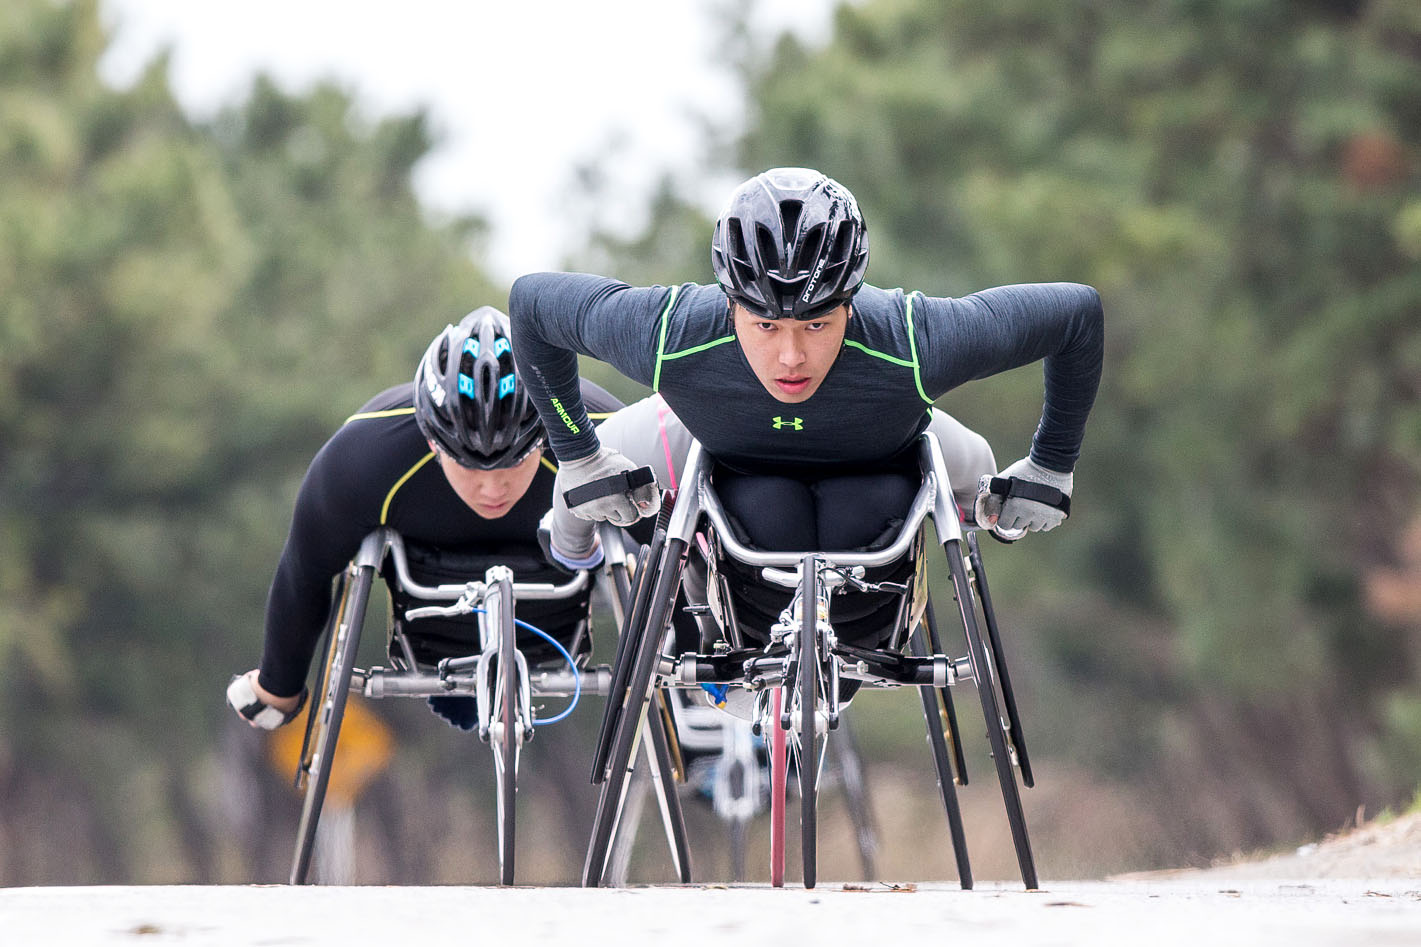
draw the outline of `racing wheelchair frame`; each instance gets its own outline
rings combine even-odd
[[[829,735],[840,725],[840,681],[854,679],[863,687],[918,687],[961,886],[971,889],[973,881],[955,785],[966,785],[967,775],[950,687],[971,681],[977,688],[1022,879],[1028,890],[1039,886],[1016,778],[1029,788],[1033,779],[975,532],[963,530],[939,443],[930,431],[917,442],[922,481],[896,537],[886,547],[870,552],[765,552],[737,540],[712,482],[713,457],[693,443],[678,492],[666,495],[651,543],[642,550],[636,593],[622,630],[591,777],[602,785],[582,879],[586,887],[605,883],[610,843],[618,828],[625,792],[644,722],[661,715],[647,711],[666,687],[691,689],[709,685],[744,689],[755,695],[755,719],[762,736],[768,731],[771,769],[771,884],[783,886],[788,755],[792,751],[797,761],[804,885],[811,889],[817,881],[817,794]],[[694,544],[703,551],[713,572],[722,559],[756,570],[762,582],[792,591],[792,599],[759,643],[745,640],[733,615],[720,622],[722,638],[707,652],[673,654],[670,622],[686,560]],[[902,593],[923,596],[922,610],[906,606],[886,648],[864,649],[839,641],[829,620],[831,596],[839,589],[878,590],[864,580],[866,570],[903,561],[912,556],[915,578]],[[925,520],[930,518],[944,553],[968,652],[959,658],[945,653],[925,583]]]
[[[310,867],[320,816],[336,755],[348,695],[353,692],[371,699],[398,697],[473,696],[476,701],[478,738],[490,746],[494,762],[500,884],[514,884],[517,773],[522,746],[533,737],[536,713],[533,697],[571,697],[608,693],[612,671],[607,665],[579,666],[566,649],[538,631],[561,652],[553,664],[531,664],[519,647],[515,606],[518,600],[569,600],[589,590],[595,573],[580,570],[561,584],[519,582],[507,566],[489,567],[483,576],[461,583],[426,585],[413,578],[401,535],[382,527],[369,534],[338,583],[336,602],[327,623],[325,658],[315,683],[295,784],[305,792],[289,883],[305,884]],[[386,581],[410,598],[435,603],[392,614],[389,647],[390,667],[357,668],[356,661],[367,605],[377,574],[387,564]],[[690,880],[688,847],[666,746],[663,720],[648,719],[644,732],[673,857],[683,880]],[[421,618],[458,618],[477,615],[478,650],[471,654],[440,659],[436,664],[418,660],[412,642]],[[617,588],[626,589],[625,560],[607,559],[607,570]],[[618,623],[623,599],[611,596]]]
[[[714,815],[728,832],[730,883],[745,882],[750,824],[768,810],[770,795],[768,747],[754,722],[725,712],[695,699],[695,694],[685,688],[666,688],[662,692],[667,699],[673,727],[673,762],[680,767],[687,793],[704,797]],[[856,845],[863,880],[876,878],[875,856],[879,847],[878,830],[871,804],[866,766],[847,713],[827,757],[821,791],[829,784],[840,789]],[[603,882],[614,887],[626,883],[632,848],[651,779],[641,768],[627,790],[615,840],[610,852]]]

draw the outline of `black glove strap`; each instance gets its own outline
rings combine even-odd
[[[1007,498],[1020,498],[1036,502],[1059,510],[1068,517],[1070,513],[1070,497],[1055,487],[1015,477],[1006,478],[993,476],[989,485],[989,493]]]
[[[655,473],[649,465],[627,471],[623,471],[579,486],[564,492],[563,497],[569,509],[609,496],[626,493],[655,482]]]

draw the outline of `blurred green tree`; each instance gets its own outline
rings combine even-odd
[[[1070,713],[1039,713],[1038,752],[1129,782],[1177,815],[1181,837],[1161,843],[1158,859],[1283,841],[1338,827],[1363,803],[1377,807],[1409,798],[1420,776],[1394,748],[1421,740],[1413,701],[1400,700],[1421,675],[1421,645],[1402,628],[1371,618],[1360,597],[1362,575],[1396,557],[1402,529],[1416,510],[1421,459],[1421,333],[1421,8],[1404,0],[1189,2],[872,0],[838,6],[827,46],[751,36],[732,1],[725,48],[748,88],[749,128],[728,148],[741,174],[779,165],[815,166],[852,188],[866,212],[874,251],[869,282],[955,296],[998,283],[1068,279],[1097,285],[1107,305],[1107,375],[1084,446],[1075,516],[1065,529],[990,556],[1013,623],[1029,709],[1070,706]],[[1003,464],[1025,453],[1041,402],[1039,367],[963,387],[940,404],[990,437]],[[644,239],[602,240],[620,275],[657,267],[653,280],[704,279],[709,225],[692,208],[663,199]]]
[[[433,144],[423,114],[364,121],[346,92],[326,84],[296,96],[258,78],[244,102],[203,126],[186,119],[171,96],[165,59],[156,60],[130,89],[102,85],[95,66],[107,42],[94,2],[17,1],[0,13],[0,399],[0,705],[0,773],[10,857],[0,859],[0,878],[46,881],[215,879],[221,868],[210,798],[226,674],[251,664],[259,652],[263,603],[300,475],[323,439],[371,394],[407,379],[432,334],[474,306],[504,297],[472,259],[484,227],[478,219],[431,220],[411,193],[411,170]]]

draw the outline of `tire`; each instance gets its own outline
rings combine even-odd
[[[767,725],[770,729],[770,767],[771,781],[770,804],[771,837],[770,852],[770,878],[772,887],[782,887],[784,883],[787,774],[787,750],[786,731],[781,725],[781,717],[785,687],[774,687],[770,704],[770,716]]]
[[[1010,756],[1000,712],[993,658],[977,624],[975,610],[964,564],[960,540],[949,540],[944,545],[968,645],[974,675],[984,716],[992,755],[999,781],[1023,882],[1028,890],[1038,889],[1038,882],[1014,767]]]
[[[944,722],[935,689],[931,687],[919,687],[927,730],[928,741],[932,751],[935,773],[947,820],[961,888],[965,890],[972,890],[973,882],[961,811],[954,784],[949,753],[944,733]]]
[[[945,733],[950,737],[949,746],[951,750],[957,785],[965,786],[969,785],[969,778],[953,699],[950,688],[940,688],[938,693]],[[925,614],[928,637],[926,653],[941,654],[945,652],[936,622],[933,602],[930,596],[926,604]]]
[[[651,567],[659,564],[661,551],[664,547],[665,535],[659,530],[653,537],[650,545],[644,545],[639,549],[633,586],[626,581],[623,569],[614,568],[615,590],[621,601],[623,617],[612,667],[612,676],[596,743],[590,780],[594,785],[601,784],[607,776],[607,759],[611,749],[622,709],[626,700],[627,686],[635,660],[638,642],[637,635],[644,626],[655,582]]]
[[[683,885],[691,881],[691,856],[669,739],[666,732],[664,715],[649,713],[643,737],[643,745],[650,764],[648,770],[634,770],[628,780],[615,833],[610,844],[603,877],[609,886],[620,886],[626,883],[628,869],[647,793],[655,792],[677,878]]]
[[[518,713],[519,682],[511,582],[505,577],[491,588],[484,605],[488,620],[493,624],[499,640],[498,669],[498,697],[494,708],[501,726],[501,738],[494,743],[496,778],[496,799],[500,884],[507,886],[514,883],[516,823],[516,800],[518,753],[522,738],[521,729],[523,725]]]
[[[972,533],[968,537],[970,560],[973,566],[973,582],[977,591],[993,660],[993,666],[1000,688],[1009,727],[1009,735],[1014,756],[1021,774],[1022,783],[1029,788],[1034,786],[1034,779],[1003,647],[991,600],[976,534]]]
[[[653,707],[647,716],[647,735],[650,741],[648,754],[655,766],[653,784],[656,792],[671,855],[678,879],[683,885],[691,882],[691,853],[673,764],[668,732],[669,713],[665,710],[664,693],[658,693],[653,699]]]
[[[933,756],[934,769],[947,820],[961,888],[970,891],[974,885],[961,810],[956,791],[957,780],[966,785],[965,766],[962,759],[961,742],[949,688],[919,687],[925,720],[928,740]],[[930,645],[933,653],[941,653],[941,644],[930,599],[925,612]],[[915,635],[915,642],[921,645],[921,639]]]
[[[631,636],[621,663],[632,662],[624,694],[619,700],[611,696],[603,721],[613,720],[605,758],[606,764],[582,878],[583,887],[598,887],[602,882],[610,845],[620,817],[624,791],[640,740],[640,732],[652,694],[651,687],[662,645],[668,630],[687,546],[686,540],[674,539],[666,542],[653,574],[643,575],[643,581],[654,583],[643,623],[634,612],[624,633]]]
[[[819,768],[819,744],[816,723],[816,713],[820,672],[819,640],[817,633],[817,607],[819,587],[818,558],[810,556],[803,563],[801,624],[798,645],[798,667],[795,685],[799,700],[797,719],[799,735],[798,773],[801,804],[801,835],[803,882],[806,889],[813,889],[817,881],[817,784]]]
[[[309,713],[314,716],[308,739],[309,748],[313,748],[309,764],[304,763],[307,779],[294,856],[289,882],[294,885],[306,883],[321,813],[333,765],[366,610],[375,574],[373,565],[359,568],[354,580],[347,587],[335,617],[326,669],[322,675],[321,699],[318,705],[314,700]]]

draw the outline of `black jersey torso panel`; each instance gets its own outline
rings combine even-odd
[[[291,527],[268,594],[260,684],[274,694],[285,696],[299,691],[330,606],[332,580],[355,555],[365,536],[381,525],[400,533],[406,543],[466,554],[509,552],[541,561],[536,536],[537,522],[550,506],[556,467],[546,455],[527,492],[502,518],[484,519],[472,511],[451,488],[414,417],[412,383],[385,390],[360,408],[322,447],[308,469],[297,496]],[[621,407],[620,402],[593,383],[582,382],[581,393],[595,419]]]
[[[596,434],[584,425],[578,400],[576,352],[605,360],[628,376],[658,390],[697,440],[720,458],[746,468],[781,470],[786,466],[852,466],[881,461],[902,451],[928,423],[930,401],[965,382],[1043,360],[1046,402],[1032,445],[1032,458],[1053,470],[1070,471],[1075,464],[1100,377],[1103,349],[1103,315],[1098,294],[1091,287],[1071,283],[1025,284],[987,289],[963,298],[933,297],[864,285],[855,296],[840,355],[812,397],[795,405],[778,401],[762,385],[747,362],[730,324],[727,298],[719,286],[637,287],[589,274],[547,273],[522,276],[510,291],[510,314],[517,360],[560,457],[583,458],[597,449]]]
[[[930,401],[920,393],[904,294],[876,291],[884,297],[864,311],[857,301],[839,354],[815,395],[792,405],[775,399],[756,376],[731,329],[723,294],[715,287],[678,287],[665,316],[665,333],[659,336],[654,386],[690,432],[718,459],[744,470],[851,466],[879,462],[901,451],[928,424]]]

